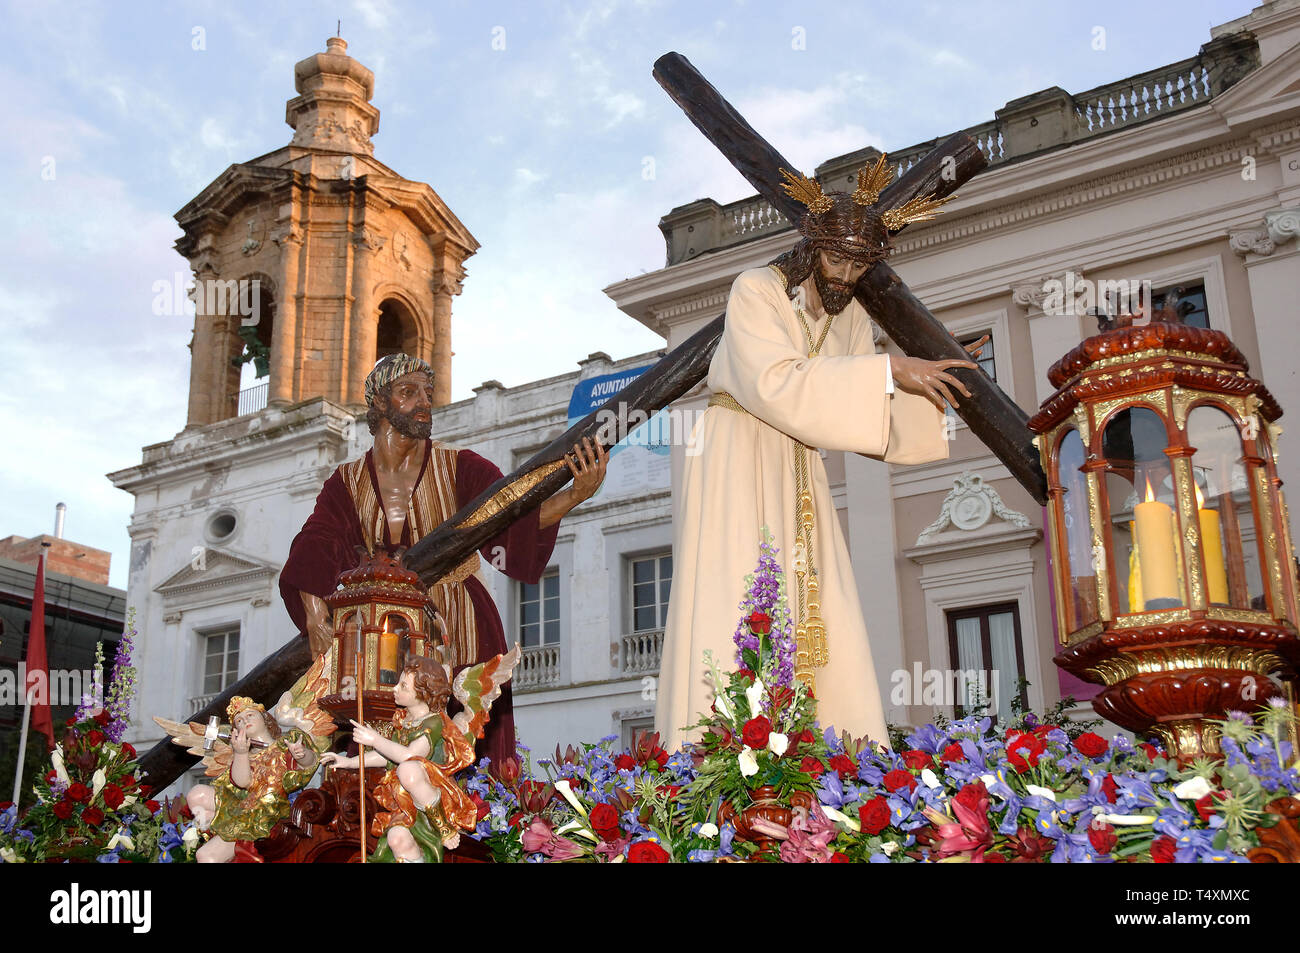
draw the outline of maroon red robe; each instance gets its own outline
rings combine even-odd
[[[412,496],[412,508],[399,539],[394,543],[382,509],[372,453],[337,469],[324,484],[312,514],[294,540],[280,578],[280,592],[294,624],[305,638],[305,611],[299,593],[304,591],[323,598],[336,589],[338,575],[360,563],[357,546],[369,549],[371,544],[388,552],[413,545],[412,524],[420,535],[426,534],[503,476],[494,464],[472,451],[438,447],[426,440],[424,459]],[[446,617],[454,641],[471,626],[478,631],[472,645],[453,646],[456,657],[456,669],[481,662],[507,650],[501,619],[487,589],[473,573],[479,556],[475,555],[429,590]],[[481,547],[478,553],[500,568],[499,554],[504,553],[504,572],[513,579],[536,585],[549,563],[560,524],[539,528],[540,506]],[[494,704],[484,738],[476,746],[477,757],[489,756],[495,765],[516,752],[511,688],[508,683]]]

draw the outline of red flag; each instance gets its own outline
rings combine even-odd
[[[32,727],[46,735],[49,749],[53,750],[55,744],[49,693],[49,675],[45,636],[44,553],[39,556],[32,608],[26,666],[26,682],[25,691],[36,688],[31,717]],[[33,681],[39,679],[34,686]]]

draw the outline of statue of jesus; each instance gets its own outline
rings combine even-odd
[[[942,200],[916,199],[894,210],[875,206],[894,173],[882,155],[877,165],[861,170],[856,192],[824,194],[817,182],[786,172],[786,191],[807,206],[798,244],[766,267],[742,272],[731,287],[723,335],[707,374],[712,397],[691,438],[699,453],[686,457],[679,518],[675,521],[674,572],[657,697],[656,728],[676,745],[685,739],[683,729],[710,708],[714,692],[701,657],[707,649],[724,669],[732,662],[744,577],[753,570],[764,526],[773,535],[786,576],[790,613],[796,628],[796,675],[813,686],[821,724],[886,741],[885,723],[862,609],[819,450],[850,451],[897,464],[924,463],[948,456],[944,403],[957,404],[954,391],[971,396],[949,370],[978,365],[964,360],[930,361],[875,353],[870,317],[854,297],[854,287],[870,265],[890,253],[889,231],[932,216]]]

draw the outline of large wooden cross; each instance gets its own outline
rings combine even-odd
[[[607,448],[628,434],[607,432],[606,420],[639,420],[638,410],[651,415],[676,401],[704,378],[724,327],[725,313],[702,328],[629,385],[509,475],[496,483],[405,553],[404,563],[430,585],[525,513],[531,511],[569,482],[570,474],[564,462],[564,454],[584,437],[603,438]],[[667,53],[655,63],[653,75],[690,119],[769,203],[791,221],[799,221],[804,209],[781,189],[779,170],[797,168],[766,142],[681,54]],[[954,370],[972,394],[956,411],[1040,505],[1046,501],[1046,486],[1025,414],[987,375],[977,370]],[[885,262],[871,265],[856,287],[856,298],[907,355],[934,360],[969,356]],[[880,194],[880,207],[895,207],[918,195],[949,195],[985,167],[986,160],[970,136],[959,133],[933,149]],[[312,663],[307,638],[296,637],[190,718],[204,723],[212,714],[223,718],[230,697],[247,695],[270,707]],[[145,781],[157,789],[172,782],[197,759],[165,739],[140,759]]]

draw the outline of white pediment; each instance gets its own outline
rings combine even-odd
[[[155,588],[167,605],[174,605],[202,594],[225,591],[242,591],[267,587],[270,581],[279,571],[279,566],[211,546],[194,548],[190,561]]]
[[[1278,119],[1300,106],[1300,44],[1285,52],[1266,65],[1250,72],[1231,88],[1214,96],[1210,101],[1211,108],[1225,119],[1229,127],[1269,119],[1276,115]]]

